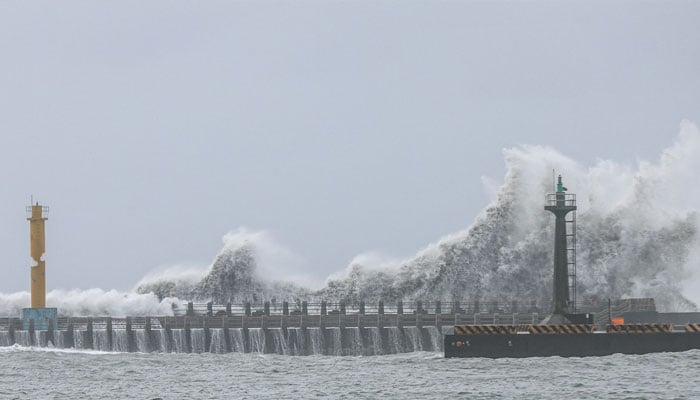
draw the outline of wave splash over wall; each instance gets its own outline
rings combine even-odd
[[[662,152],[658,160],[631,165],[603,159],[591,166],[584,166],[548,146],[522,146],[502,151],[507,169],[503,183],[495,185],[485,178],[486,187],[495,187],[493,200],[467,229],[447,236],[403,261],[379,262],[370,254],[359,255],[340,273],[329,277],[320,289],[310,289],[309,277],[294,275],[295,268],[302,262],[288,248],[279,244],[267,233],[240,229],[225,236],[223,248],[207,269],[174,268],[145,276],[132,292],[103,291],[99,289],[83,291],[56,291],[49,293],[48,303],[59,307],[63,315],[172,315],[172,303],[183,301],[243,302],[320,300],[354,302],[432,300],[491,301],[529,300],[544,301],[550,300],[553,257],[553,217],[543,210],[545,193],[552,192],[552,168],[563,175],[566,184],[578,197],[578,300],[599,300],[633,297],[655,297],[657,309],[672,311],[694,310],[700,298],[700,241],[698,216],[700,187],[693,185],[700,167],[700,130],[693,124],[684,120],[676,142]],[[15,315],[29,302],[27,293],[0,294],[0,314]],[[269,280],[270,276],[282,277],[277,281]]]
[[[228,302],[239,303],[250,301],[255,303],[273,299],[283,300],[287,299],[308,298],[314,293],[297,282],[305,282],[311,278],[305,276],[285,274],[291,267],[299,262],[290,250],[279,244],[266,232],[252,232],[245,228],[240,227],[238,231],[229,233],[223,237],[224,246],[208,269],[204,270],[172,268],[146,276],[137,285],[137,292],[143,294],[154,293],[160,298],[174,297],[199,301],[212,301],[218,305]],[[282,277],[281,280],[271,281],[268,276]]]
[[[58,307],[60,315],[77,317],[86,316],[112,316],[117,317],[159,315],[173,315],[172,304],[179,303],[179,299],[164,298],[160,299],[153,293],[122,292],[115,290],[105,291],[97,288],[85,290],[53,290],[47,293],[47,304],[51,307]],[[21,316],[21,310],[30,304],[30,293],[25,291],[9,294],[0,293],[0,316]]]
[[[351,302],[386,300],[500,300],[523,299],[545,301],[551,297],[553,216],[543,210],[545,192],[552,192],[552,169],[562,173],[566,183],[578,199],[578,299],[603,301],[608,298],[654,297],[660,310],[692,310],[696,308],[700,254],[697,214],[700,190],[691,184],[700,168],[700,133],[694,124],[684,121],[676,142],[662,153],[657,163],[639,162],[636,167],[603,159],[588,168],[552,148],[541,146],[524,146],[503,150],[507,173],[492,202],[468,229],[445,237],[407,260],[376,266],[370,261],[373,257],[357,256],[341,275],[328,278],[324,287],[316,291],[288,282],[270,282],[259,271],[261,261],[260,252],[270,245],[264,234],[241,231],[224,238],[225,245],[208,271],[196,279],[184,280],[172,279],[166,275],[143,280],[136,289],[140,293],[154,293],[160,298],[171,296],[196,300],[241,301],[320,299]]]

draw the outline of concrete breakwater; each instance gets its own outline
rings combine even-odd
[[[539,317],[529,314],[500,315],[496,314],[453,315],[449,314],[383,315],[371,315],[208,316],[110,318],[106,317],[82,318],[58,318],[56,322],[49,321],[47,330],[36,330],[31,320],[28,329],[22,329],[23,321],[18,318],[0,318],[0,346],[20,345],[27,346],[83,349],[126,352],[225,353],[232,352],[295,355],[376,355],[418,351],[442,351],[444,333],[451,332],[454,324],[492,323],[531,323]]]
[[[454,325],[530,325],[539,323],[545,315],[531,306],[526,312],[516,312],[525,308],[514,303],[498,304],[422,303],[399,303],[385,307],[382,302],[366,307],[362,302],[352,305],[326,303],[310,304],[302,302],[291,309],[287,303],[276,304],[231,304],[221,305],[188,303],[186,309],[172,309],[177,316],[169,317],[64,317],[38,322],[16,318],[0,318],[0,346],[22,345],[27,346],[85,349],[104,351],[131,352],[220,353],[232,352],[295,355],[375,355],[419,351],[442,351],[444,333],[452,333]],[[646,299],[628,299],[615,302],[610,310],[587,306],[601,321],[630,312],[654,312],[653,302]]]
[[[18,345],[27,346],[84,349],[103,351],[133,352],[214,353],[238,352],[243,353],[266,353],[288,355],[376,355],[418,351],[442,351],[443,332],[435,326],[377,327],[323,327],[250,328],[222,327],[220,320],[219,327],[210,327],[206,321],[202,324],[186,324],[182,327],[159,325],[156,318],[150,325],[127,327],[112,320],[111,325],[103,320],[93,319],[87,322],[72,321],[67,329],[31,330],[0,330],[0,346]]]

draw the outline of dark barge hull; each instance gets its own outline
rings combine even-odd
[[[490,358],[515,358],[557,356],[568,357],[603,356],[617,353],[628,354],[643,354],[661,352],[679,352],[695,349],[700,349],[700,334],[687,332],[653,333],[602,333],[578,334],[499,334],[495,335],[473,334],[446,335],[444,340],[445,358],[452,358],[456,357],[463,358],[479,357]]]

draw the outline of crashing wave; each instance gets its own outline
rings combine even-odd
[[[171,279],[173,270],[168,270],[157,275],[144,278],[137,286],[136,292],[144,294],[153,292],[159,298],[174,297],[199,301],[212,301],[217,304],[250,302],[257,303],[268,300],[276,300],[307,298],[311,295],[311,291],[291,282],[265,280],[260,275],[259,260],[262,251],[271,249],[277,252],[281,248],[273,243],[264,232],[250,233],[244,227],[237,232],[224,236],[224,246],[206,273],[188,271],[184,273],[175,274],[178,279]]]
[[[106,291],[99,289],[76,290],[53,290],[47,293],[47,304],[51,307],[57,307],[61,316],[81,317],[88,316],[112,316],[116,317],[160,315],[173,315],[173,304],[180,307],[180,301],[175,298],[164,297],[160,299],[152,293],[146,293],[122,292],[114,290]],[[25,291],[9,294],[0,294],[0,316],[21,316],[21,310],[30,304],[30,293]]]
[[[373,267],[358,256],[347,268],[342,276],[327,279],[325,288],[313,291],[292,283],[270,282],[256,273],[260,241],[257,237],[228,241],[207,273],[197,281],[179,283],[165,278],[140,283],[138,293],[154,292],[159,298],[173,296],[197,300],[242,301],[320,299],[351,302],[363,301],[430,300],[524,300],[547,301],[551,296],[553,217],[543,210],[544,194],[551,191],[552,170],[556,169],[564,174],[567,184],[578,197],[578,298],[588,300],[628,297],[654,297],[660,310],[695,310],[696,304],[683,293],[685,283],[698,272],[699,246],[696,189],[688,186],[700,164],[700,133],[693,123],[683,122],[677,142],[663,153],[658,163],[640,163],[637,169],[610,161],[600,161],[593,167],[585,168],[550,147],[526,146],[503,150],[508,172],[495,200],[467,230],[449,236],[428,247],[410,259],[379,268]]]
[[[147,276],[138,283],[135,292],[105,291],[98,289],[49,292],[47,302],[69,316],[96,315],[172,315],[172,305],[185,301],[243,302],[319,300],[354,302],[429,300],[491,301],[530,300],[545,302],[551,298],[553,251],[553,217],[543,210],[544,194],[551,191],[552,168],[559,170],[578,201],[578,300],[600,300],[628,297],[654,297],[659,310],[694,310],[700,298],[700,241],[698,216],[700,188],[692,185],[700,168],[700,133],[694,124],[684,121],[676,143],[664,151],[657,163],[640,162],[636,167],[603,160],[590,167],[584,167],[550,147],[526,146],[503,150],[508,172],[494,199],[468,229],[445,237],[404,261],[377,262],[376,257],[365,255],[357,256],[342,273],[328,278],[321,289],[311,290],[302,277],[288,275],[300,262],[288,249],[275,243],[267,233],[242,230],[224,236],[224,246],[208,270],[175,268]],[[29,293],[0,294],[0,315],[17,315],[29,302]],[[269,276],[282,277],[277,282]]]

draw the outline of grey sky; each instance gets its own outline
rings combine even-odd
[[[128,288],[154,267],[184,263],[206,266],[221,247],[221,235],[240,226],[269,230],[304,259],[304,270],[323,276],[343,268],[358,253],[375,250],[406,257],[443,235],[465,228],[488,201],[480,180],[483,174],[500,180],[504,171],[501,148],[526,143],[551,145],[587,164],[604,157],[628,162],[653,158],[674,139],[681,119],[700,120],[700,2],[415,2],[411,1],[335,2],[129,1],[109,2],[1,1],[0,6],[0,264],[0,293],[28,289],[28,228],[23,211],[31,195],[50,206],[47,253],[48,288]]]

